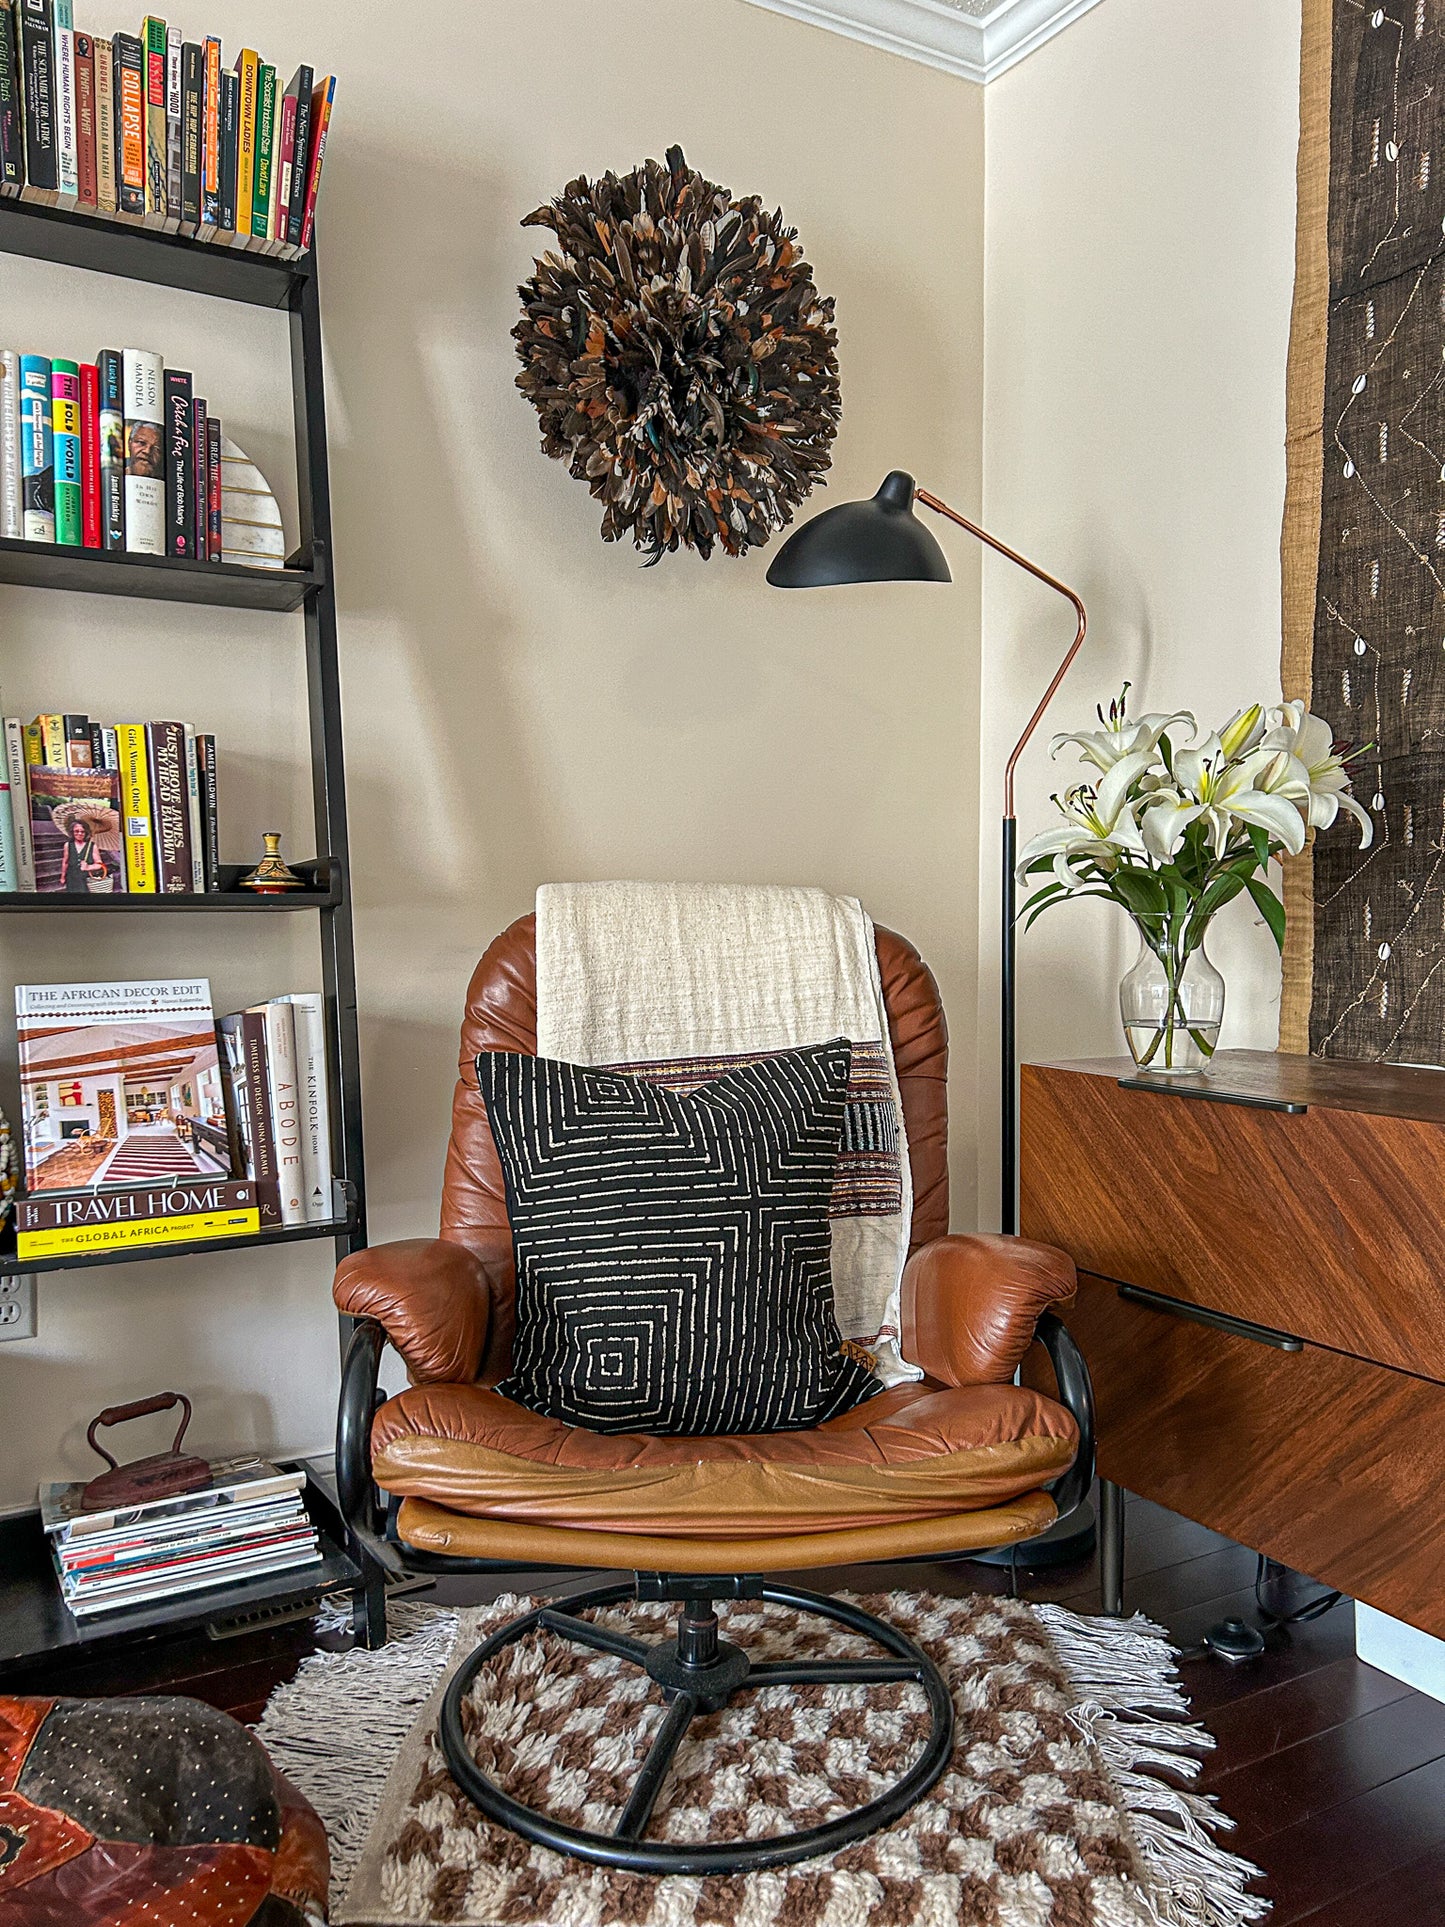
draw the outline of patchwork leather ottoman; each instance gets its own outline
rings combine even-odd
[[[0,1927],[292,1927],[316,1927],[325,1922],[329,1864],[325,1830],[314,1811],[274,1768],[261,1745],[236,1721],[195,1700],[173,1696],[77,1700],[0,1697]]]

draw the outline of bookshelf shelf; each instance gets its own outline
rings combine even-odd
[[[358,1035],[335,591],[331,575],[330,496],[319,284],[315,247],[299,259],[285,259],[63,209],[4,199],[0,201],[0,255],[21,256],[279,311],[286,315],[296,453],[298,546],[286,570],[265,570],[0,540],[0,597],[11,586],[297,614],[303,618],[315,849],[330,854],[292,867],[309,878],[306,891],[261,899],[234,890],[241,866],[223,867],[220,892],[150,897],[0,896],[0,915],[83,913],[93,917],[223,912],[261,916],[317,911],[328,1052],[328,1096],[337,1194],[332,1220],[244,1237],[19,1261],[12,1228],[0,1240],[0,1274],[49,1272],[302,1242],[330,1242],[337,1260],[367,1244]],[[377,1585],[342,1548],[349,1536],[332,1509],[324,1566],[303,1578],[288,1575],[202,1600],[176,1600],[139,1616],[106,1616],[94,1636],[151,1636],[320,1592],[351,1592],[368,1637],[378,1624]],[[19,1644],[6,1644],[6,1607],[0,1601],[0,1667],[24,1655],[38,1665],[50,1654],[87,1640],[64,1610],[46,1558],[20,1604]],[[11,1571],[0,1543],[0,1571]]]
[[[290,567],[273,570],[135,554],[125,554],[0,538],[0,584],[279,612],[301,609],[307,597],[321,587],[321,576],[313,570]]]
[[[0,201],[0,251],[274,309],[295,307],[301,286],[315,274],[312,253],[290,260],[118,220],[8,198]]]

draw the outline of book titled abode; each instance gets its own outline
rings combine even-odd
[[[206,979],[16,986],[16,1008],[27,1192],[82,1191],[232,1176],[227,1116],[209,983]]]

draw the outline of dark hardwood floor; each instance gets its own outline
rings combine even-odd
[[[1433,1927],[1445,1923],[1445,1707],[1357,1661],[1353,1647],[1353,1607],[1346,1601],[1318,1620],[1273,1631],[1263,1659],[1237,1666],[1209,1656],[1184,1661],[1182,1672],[1194,1711],[1218,1740],[1201,1782],[1237,1824],[1231,1843],[1262,1868],[1275,1927]],[[310,1626],[291,1626],[217,1643],[201,1639],[137,1649],[58,1673],[6,1679],[3,1690],[82,1692],[178,1691],[191,1693],[249,1722],[318,1642]],[[1255,1554],[1143,1500],[1128,1500],[1126,1607],[1163,1622],[1180,1648],[1194,1647],[1208,1627],[1229,1614],[1255,1617]],[[905,1585],[954,1592],[1007,1589],[1007,1572],[959,1561],[797,1576],[802,1584],[870,1591]],[[1020,1593],[1094,1613],[1099,1608],[1094,1562],[1020,1578]],[[447,1582],[433,1597],[464,1604],[490,1596],[481,1582]],[[1271,1596],[1282,1607],[1317,1595],[1313,1582],[1299,1578]]]

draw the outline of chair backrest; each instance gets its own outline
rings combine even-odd
[[[495,1233],[508,1227],[503,1181],[475,1070],[475,1057],[484,1049],[536,1053],[535,917],[529,914],[515,921],[490,944],[472,976],[461,1030],[459,1068],[443,1190],[440,1231],[443,1238],[474,1249],[495,1243]],[[947,1032],[937,984],[916,950],[904,938],[879,927],[876,943],[908,1139],[914,1198],[911,1240],[914,1248],[947,1233],[949,1212],[947,1156]]]

